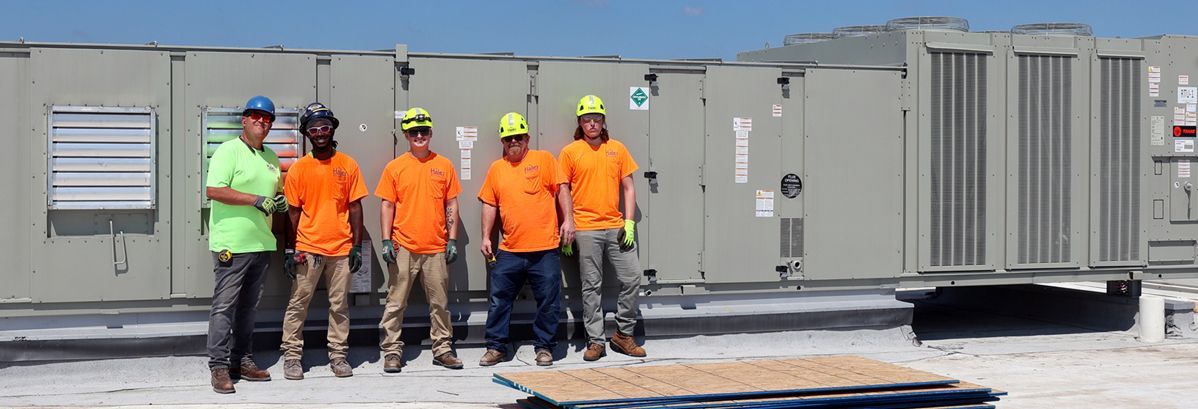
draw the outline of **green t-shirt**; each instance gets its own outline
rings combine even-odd
[[[276,153],[264,146],[262,151],[255,150],[239,138],[222,143],[209,161],[206,187],[228,187],[243,193],[272,197],[280,190],[280,163]],[[271,230],[271,218],[253,206],[230,205],[212,199],[209,226],[209,248],[216,253],[226,249],[236,254],[241,253],[277,250],[276,239]]]

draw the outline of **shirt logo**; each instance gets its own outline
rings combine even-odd
[[[605,152],[608,157],[617,157],[618,155],[619,154],[615,151],[613,150],[609,150]]]
[[[336,177],[338,181],[344,181],[348,178],[348,173],[344,169],[339,167],[332,168],[332,174]]]
[[[433,176],[444,178],[446,176],[444,171],[440,169],[437,169],[433,168],[435,169],[430,169],[430,175]]]
[[[539,172],[539,165],[531,165],[524,168],[525,175],[528,176]]]

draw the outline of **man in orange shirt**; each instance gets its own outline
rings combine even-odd
[[[302,332],[311,299],[321,277],[325,278],[329,300],[328,355],[333,373],[338,377],[352,376],[352,368],[346,360],[349,327],[348,308],[348,290],[352,273],[361,267],[362,214],[360,200],[368,194],[356,161],[344,153],[337,151],[333,138],[339,122],[330,109],[318,102],[307,105],[300,119],[300,132],[306,136],[312,145],[311,152],[298,160],[288,169],[284,191],[288,203],[291,224],[294,228],[295,248],[286,249],[285,270],[292,279],[291,295],[284,317],[281,349],[284,356],[284,373],[286,379],[297,380],[304,378],[301,362],[303,350]]]
[[[403,343],[401,339],[402,324],[411,288],[418,279],[428,299],[431,329],[433,364],[452,369],[460,369],[464,366],[452,350],[452,327],[447,307],[449,281],[447,265],[457,259],[458,196],[461,189],[455,169],[449,160],[431,151],[429,146],[433,125],[430,114],[417,106],[406,111],[401,121],[401,129],[409,144],[409,151],[391,161],[385,168],[375,192],[383,201],[381,213],[382,231],[388,232],[383,242],[383,258],[388,264],[389,291],[381,325],[386,333],[380,347],[384,355],[384,371],[390,373],[401,372]]]
[[[480,366],[492,366],[506,359],[508,354],[510,314],[516,297],[527,279],[531,287],[537,304],[537,312],[534,324],[536,363],[541,366],[552,365],[559,319],[561,282],[560,259],[557,250],[561,243],[573,241],[574,229],[570,191],[551,153],[544,151],[528,149],[530,137],[527,123],[522,115],[514,112],[502,116],[500,123],[500,136],[504,149],[504,157],[492,163],[478,197],[483,204],[482,219],[481,252],[493,266],[490,270],[490,301],[485,333],[487,350],[480,360]],[[493,252],[491,235],[498,212],[502,222],[503,239],[497,252]],[[563,219],[559,227],[558,218],[559,211]]]
[[[604,324],[601,294],[604,260],[608,260],[615,269],[620,285],[615,316],[618,329],[610,340],[613,351],[636,357],[646,357],[644,349],[636,343],[632,335],[636,324],[640,271],[635,238],[635,187],[631,175],[637,170],[637,165],[623,144],[609,136],[605,123],[605,108],[601,99],[593,95],[587,95],[580,100],[576,110],[578,125],[573,137],[574,141],[562,149],[559,157],[562,168],[574,194],[573,211],[578,231],[575,235],[580,265],[583,306],[583,318],[588,339],[584,360],[595,361],[606,355]],[[563,254],[570,255],[574,248],[568,241],[563,248]],[[624,200],[623,214],[618,208],[621,192]]]

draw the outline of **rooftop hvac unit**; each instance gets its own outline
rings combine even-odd
[[[798,33],[798,34],[785,35],[783,45],[786,46],[800,44],[806,44],[820,42],[838,38],[839,36],[833,33]]]
[[[857,37],[870,35],[887,31],[887,25],[855,25],[853,26],[846,26],[835,28],[832,32],[839,37]]]
[[[1093,36],[1092,29],[1090,25],[1082,23],[1032,23],[1030,24],[1023,24],[1014,26],[1010,31],[1013,34],[1040,35],[1082,36]]]
[[[967,32],[969,31],[969,24],[967,20],[959,17],[939,16],[921,16],[917,17],[908,17],[889,20],[886,24],[887,30],[892,31],[915,30],[945,30]]]

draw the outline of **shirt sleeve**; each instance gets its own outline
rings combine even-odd
[[[360,169],[356,162],[351,162],[349,167],[350,177],[350,182],[346,188],[350,190],[348,196],[351,202],[359,200],[368,195],[368,190],[362,178]]]
[[[628,177],[632,175],[639,167],[628,150],[625,146],[621,145],[620,153],[621,157],[621,178]]]
[[[230,149],[226,149],[226,145],[222,144],[217,149],[208,163],[208,170],[206,180],[206,187],[230,187],[236,167],[236,158],[233,154]]]
[[[563,175],[561,176],[569,182],[572,178],[573,173],[575,169],[573,160],[568,150],[569,144],[567,148],[563,148],[558,158],[558,165],[559,163],[558,171]]]
[[[447,200],[457,198],[460,194],[462,190],[461,186],[459,182],[457,173],[451,162],[447,167],[447,174],[448,176],[445,197]]]
[[[555,195],[556,195],[561,184],[569,183],[569,180],[565,176],[558,164],[557,160],[550,154],[546,152],[544,156],[544,163],[543,168],[548,169],[544,174],[546,182],[546,187]]]
[[[295,207],[303,207],[303,202],[302,185],[300,181],[300,174],[303,171],[293,166],[285,177],[284,190],[284,194],[289,205]]]
[[[394,162],[387,164],[381,175],[380,179],[374,193],[378,197],[384,200],[394,203],[398,202],[394,186],[393,166]]]
[[[498,198],[494,188],[497,181],[493,180],[497,177],[495,174],[495,166],[492,166],[489,170],[478,195],[479,200],[489,205],[498,207]]]

